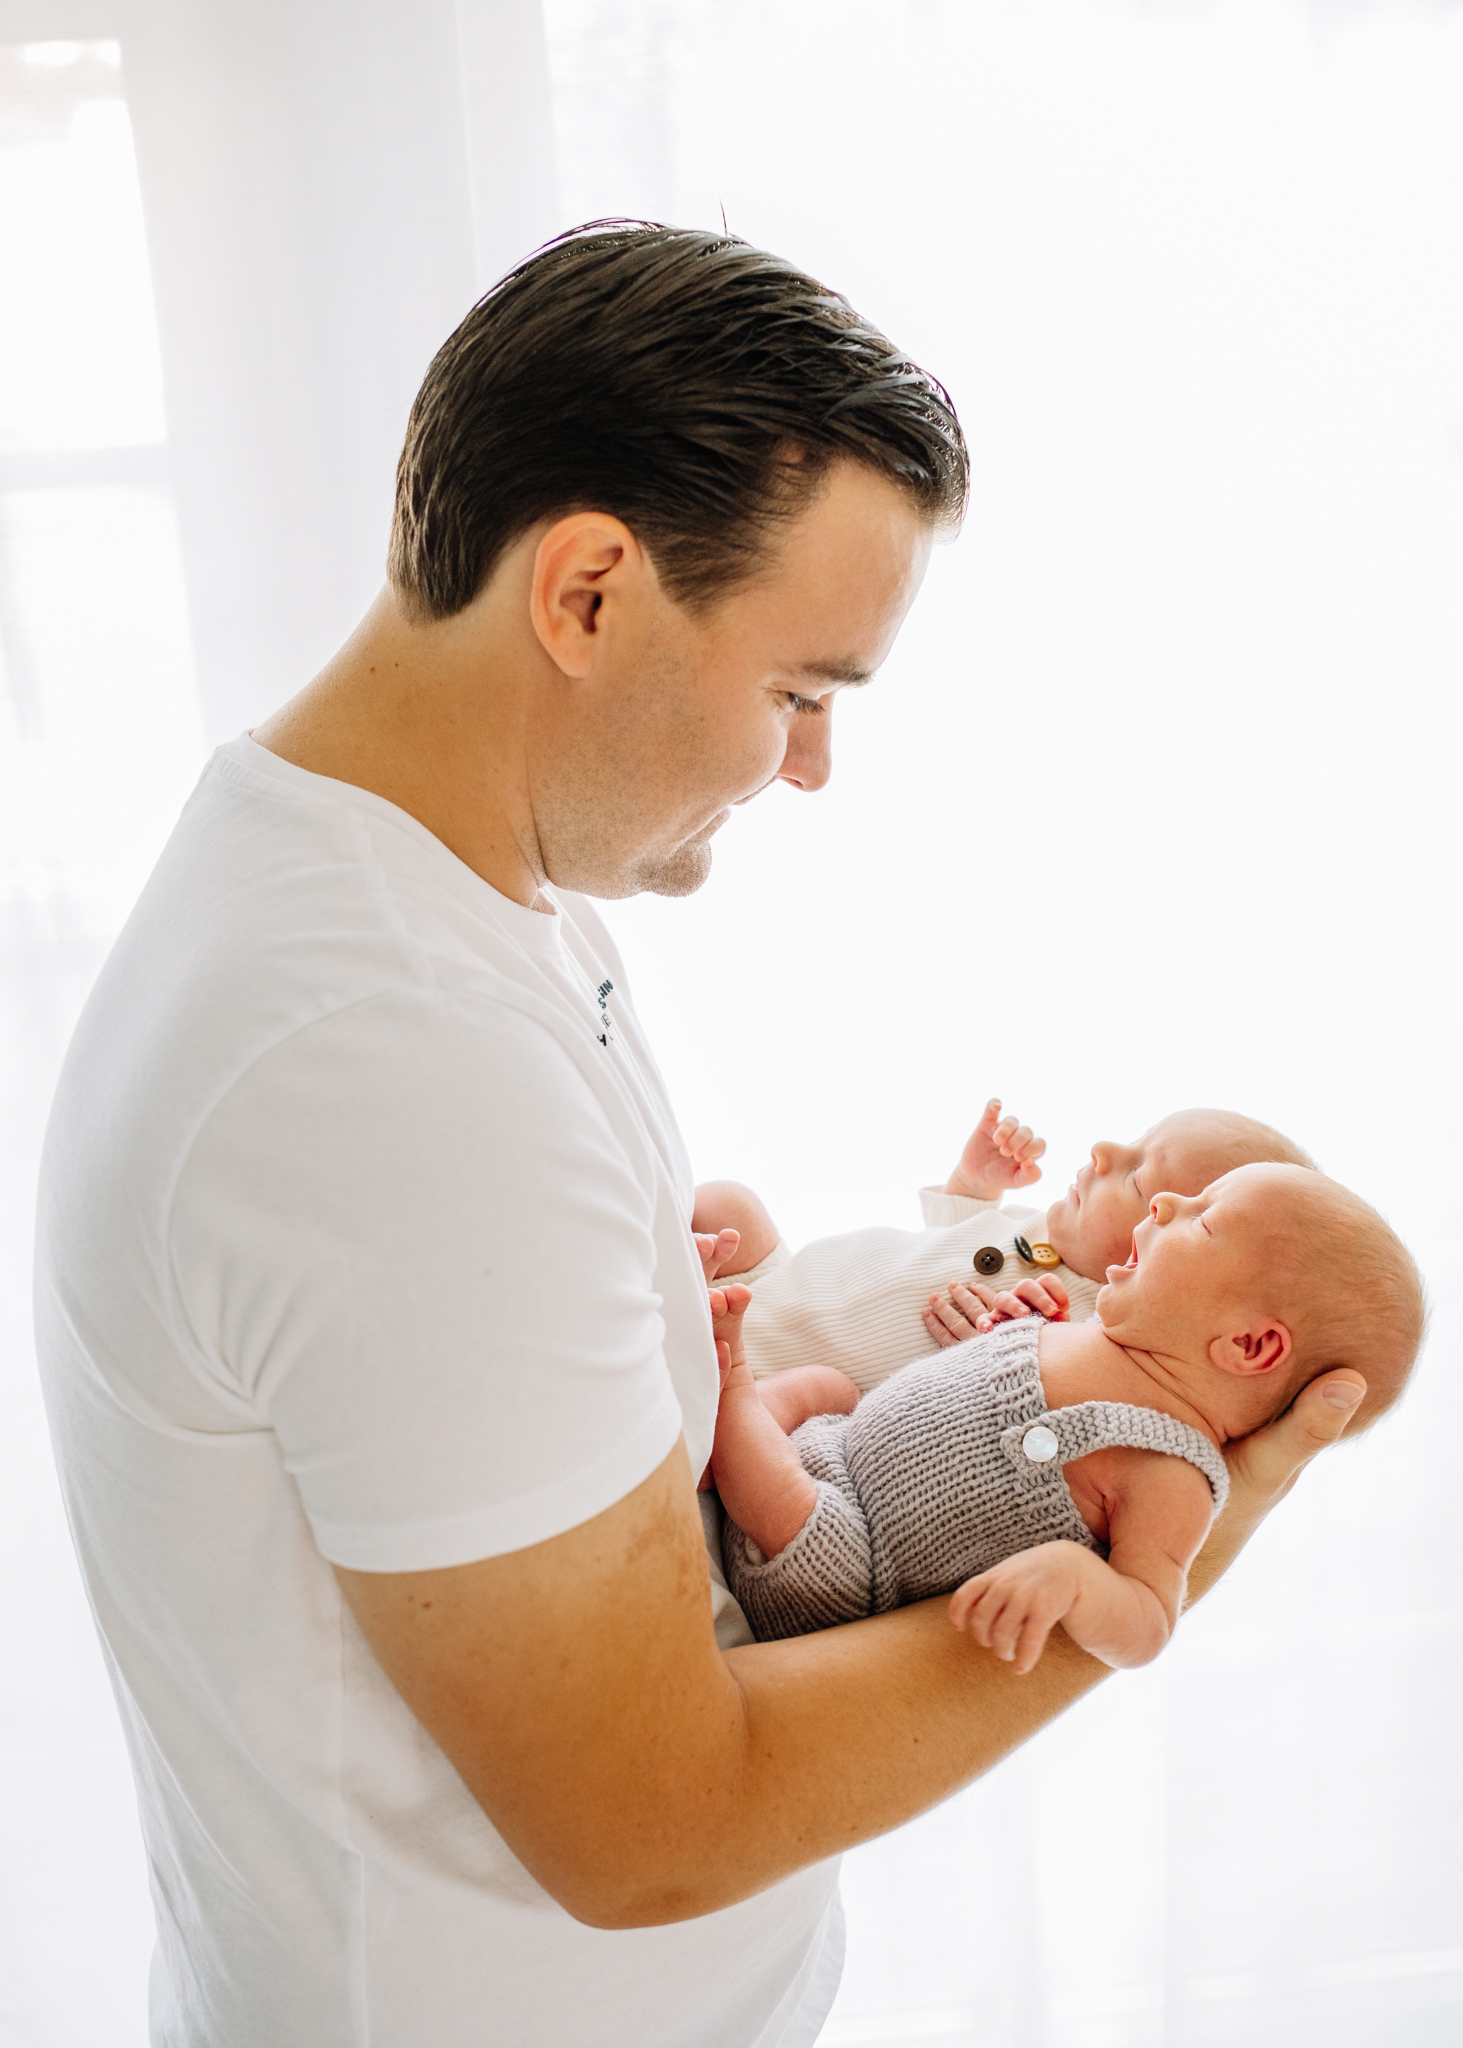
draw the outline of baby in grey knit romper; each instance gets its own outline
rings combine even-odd
[[[1309,1379],[1342,1364],[1357,1367],[1370,1388],[1358,1416],[1363,1427],[1401,1391],[1422,1336],[1422,1287],[1407,1251],[1375,1210],[1313,1169],[1268,1163],[1237,1168],[1194,1197],[1156,1195],[1125,1266],[1111,1266],[1093,1318],[1080,1324],[1014,1319],[899,1371],[845,1413],[810,1415],[788,1437],[764,1404],[737,1342],[747,1289],[713,1291],[724,1386],[711,1470],[727,1516],[723,1547],[728,1582],[759,1639],[795,1636],[953,1590],[951,1619],[1026,1672],[1058,1622],[1087,1651],[1115,1666],[1145,1663],[1167,1642],[1182,1604],[1188,1570],[1229,1490],[1223,1447],[1280,1414]]]

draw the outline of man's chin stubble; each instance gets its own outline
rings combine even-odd
[[[665,860],[643,870],[631,893],[651,893],[665,897],[684,897],[696,892],[702,887],[711,872],[712,856],[710,845],[704,841],[681,846]]]

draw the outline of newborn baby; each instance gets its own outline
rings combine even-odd
[[[1182,1606],[1188,1570],[1228,1492],[1222,1446],[1276,1417],[1311,1378],[1341,1365],[1358,1369],[1369,1388],[1356,1420],[1363,1428],[1397,1397],[1412,1367],[1425,1325],[1422,1286],[1408,1252],[1375,1210],[1310,1167],[1253,1163],[1228,1172],[1194,1195],[1153,1192],[1131,1237],[1125,1264],[1111,1263],[1090,1321],[1009,1320],[890,1377],[849,1413],[828,1414],[812,1380],[792,1438],[766,1406],[739,1342],[749,1292],[735,1285],[712,1293],[724,1382],[711,1468],[728,1520],[723,1546],[728,1581],[759,1639],[796,1635],[955,1589],[950,1617],[1025,1674],[1059,1622],[1079,1645],[1113,1667],[1147,1663],[1166,1643]]]
[[[920,1191],[926,1230],[867,1229],[816,1241],[791,1257],[757,1196],[732,1182],[698,1187],[693,1227],[736,1248],[710,1263],[707,1277],[717,1284],[732,1276],[753,1289],[743,1335],[749,1364],[760,1380],[793,1367],[832,1366],[865,1392],[916,1356],[968,1335],[997,1294],[1014,1291],[1045,1314],[1067,1309],[1074,1321],[1091,1315],[1108,1266],[1126,1259],[1133,1230],[1161,1190],[1192,1196],[1237,1166],[1261,1161],[1312,1166],[1308,1155],[1275,1129],[1232,1112],[1198,1108],[1171,1114],[1130,1144],[1099,1140],[1069,1190],[1045,1211],[1001,1202],[1039,1179],[1044,1142],[991,1101],[943,1188]]]

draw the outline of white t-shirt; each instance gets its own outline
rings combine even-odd
[[[710,1452],[718,1384],[704,1286],[689,1231],[692,1175],[604,927],[580,898],[547,915],[502,898],[403,811],[359,789],[306,773],[242,738],[214,756],[96,986],[68,1058],[46,1144],[36,1302],[42,1365],[66,1504],[132,1752],[158,1916],[152,2039],[166,2048],[741,2048],[807,2039],[809,1988],[826,1980],[837,1866],[825,1863],[734,1909],[666,1929],[605,1933],[572,1922],[512,1855],[382,1673],[343,1602],[328,1561],[380,1572],[451,1566],[530,1545],[591,1518],[649,1476],[683,1432],[694,1470]],[[741,1620],[719,1591],[725,1630]]]

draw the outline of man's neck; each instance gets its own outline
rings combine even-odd
[[[527,791],[516,651],[505,644],[497,653],[475,617],[418,627],[405,621],[391,593],[383,592],[345,646],[298,695],[252,733],[257,743],[303,769],[371,791],[406,811],[503,896],[532,907],[548,907]]]

